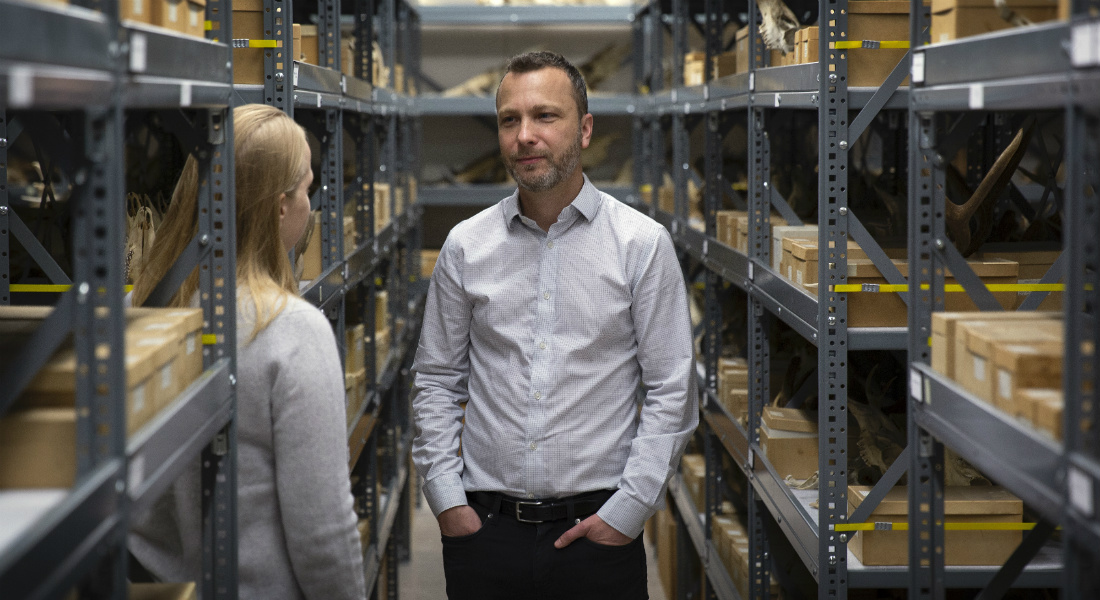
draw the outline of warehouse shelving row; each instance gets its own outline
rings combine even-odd
[[[403,0],[356,1],[352,15],[340,15],[340,3],[330,0],[316,3],[316,19],[318,44],[318,66],[284,58],[275,51],[264,56],[265,84],[235,85],[234,98],[239,102],[267,102],[291,114],[318,141],[319,186],[310,202],[320,210],[319,231],[321,254],[320,274],[302,285],[302,297],[322,309],[331,321],[342,355],[347,356],[346,334],[352,322],[365,324],[363,365],[346,365],[349,373],[365,367],[367,386],[366,399],[349,421],[348,436],[357,513],[369,524],[370,536],[364,547],[365,576],[372,597],[397,597],[397,564],[401,556],[408,556],[410,479],[408,468],[410,424],[408,400],[410,353],[418,338],[424,285],[418,285],[421,209],[415,199],[419,131],[413,97],[397,91],[418,78],[419,15]],[[353,66],[341,65],[341,32],[349,20],[354,38]],[[386,291],[388,322],[376,332],[377,292]],[[289,2],[267,0],[265,15],[293,13]],[[356,241],[345,239],[344,216],[354,213]],[[290,26],[273,29],[285,48],[291,47]],[[389,69],[377,70],[371,48],[377,44]],[[376,203],[376,183],[390,190],[385,207]],[[393,217],[379,229],[377,210]],[[388,345],[379,345],[379,335],[384,329],[391,337]],[[372,80],[378,72],[388,74],[385,81]]]
[[[234,272],[232,241],[218,231],[233,231],[233,184],[211,174],[232,170],[232,126],[228,113],[230,92],[230,46],[215,40],[189,39],[118,20],[115,3],[100,3],[101,12],[80,6],[53,6],[0,1],[0,283],[0,304],[52,304],[53,310],[26,341],[7,340],[0,378],[5,381],[0,414],[5,414],[47,359],[71,335],[77,358],[75,440],[76,482],[68,489],[6,489],[0,495],[5,532],[0,547],[0,585],[10,597],[53,597],[76,586],[95,597],[127,597],[126,535],[131,514],[149,506],[191,462],[203,456],[204,490],[214,500],[203,533],[206,566],[201,587],[204,597],[227,597],[236,583],[236,443],[234,426],[236,353],[235,290],[219,289],[211,273]],[[206,322],[203,374],[148,423],[128,437],[125,363],[106,349],[123,348],[123,238],[120,225],[125,221],[124,120],[141,111],[187,115],[173,121],[175,134],[189,150],[204,154],[199,170],[209,182],[200,192],[199,205],[208,218],[201,218],[192,253],[176,267],[179,273],[203,266],[200,289],[207,292],[201,304]],[[72,184],[68,227],[73,235],[66,269],[39,240],[11,203],[23,192],[9,185],[9,149],[29,138]],[[210,19],[228,31],[228,13],[217,0],[209,2]],[[14,248],[21,247],[37,271],[12,270]],[[179,53],[202,59],[191,63],[165,60]],[[43,165],[47,181],[54,175]]]
[[[635,156],[642,165],[634,176],[644,201],[638,206],[666,226],[689,263],[704,267],[703,389],[703,450],[707,458],[707,510],[699,518],[706,538],[723,493],[716,481],[720,447],[751,482],[746,503],[751,534],[750,597],[766,597],[770,553],[779,544],[791,546],[814,579],[821,597],[845,597],[849,588],[909,587],[911,597],[941,596],[943,588],[982,588],[991,598],[1009,587],[1060,587],[1089,598],[1081,582],[1091,577],[1096,557],[1081,549],[1095,547],[1095,469],[1085,452],[1066,452],[1061,445],[980,402],[927,367],[931,305],[913,322],[918,294],[908,297],[909,327],[848,328],[846,300],[857,291],[812,296],[775,271],[770,264],[769,213],[782,215],[789,224],[801,224],[775,188],[770,174],[772,137],[792,110],[817,113],[817,158],[819,249],[854,238],[892,285],[920,278],[894,268],[849,204],[850,148],[864,133],[888,123],[897,140],[905,141],[905,120],[912,119],[909,151],[894,156],[898,174],[924,174],[923,189],[942,190],[942,157],[916,165],[917,150],[931,148],[932,113],[944,111],[1066,110],[1079,113],[1074,124],[1067,117],[1066,136],[1079,145],[1065,150],[1067,173],[1084,174],[1088,183],[1076,182],[1084,207],[1067,200],[1066,256],[1079,258],[1076,284],[1067,277],[1067,329],[1079,337],[1066,347],[1066,389],[1079,390],[1085,398],[1066,402],[1066,432],[1082,421],[1074,406],[1091,410],[1095,336],[1094,305],[1095,250],[1078,231],[1095,230],[1095,205],[1087,150],[1096,132],[1087,128],[1095,105],[1096,23],[1082,18],[1072,23],[1051,23],[927,46],[927,10],[914,3],[911,13],[924,18],[911,32],[916,51],[905,57],[879,88],[847,87],[846,53],[828,51],[829,28],[841,40],[847,30],[846,2],[822,3],[820,56],[829,57],[816,64],[768,67],[756,30],[756,6],[674,1],[650,4],[639,16],[649,37],[642,78],[655,92],[639,101]],[[909,432],[924,428],[1044,517],[1035,534],[1007,567],[947,567],[923,557],[928,568],[882,567],[864,567],[845,549],[849,534],[838,534],[836,526],[847,523],[847,352],[859,350],[910,350],[913,405]],[[770,402],[768,347],[777,319],[818,348],[819,490],[793,491],[776,473],[760,450],[757,431],[762,406]],[[749,408],[747,427],[730,416],[716,398],[721,299],[727,282],[748,300]],[[727,47],[723,32],[739,9],[749,16],[750,71],[684,87],[679,61],[688,48],[686,30],[695,25],[703,34],[708,63]],[[715,211],[728,199],[749,213],[749,252],[738,251],[717,240]],[[747,189],[735,190],[722,169],[723,139],[740,118],[747,138]],[[928,464],[923,447],[914,439],[851,521],[862,522],[900,475]],[[691,129],[703,128],[703,231],[690,226],[687,192],[693,158]],[[912,211],[908,220],[909,257],[918,254],[913,239],[944,240],[941,190],[934,219],[926,214],[921,229]],[[821,253],[819,282],[845,283],[846,255]],[[1058,544],[1044,543],[1052,524],[1076,525],[1064,561]],[[713,558],[700,551],[709,580],[706,596],[733,597],[721,577],[713,578]],[[660,210],[656,193],[666,175],[675,183],[675,210]],[[922,517],[939,528],[925,533],[942,542],[942,503]],[[673,86],[662,89],[662,63],[671,62]],[[678,511],[695,534],[695,512]],[[1064,576],[1062,564],[1078,566],[1077,574]],[[1087,297],[1071,303],[1069,288]],[[899,86],[911,72],[916,86]],[[973,281],[959,279],[975,298]],[[678,557],[681,573],[689,572],[689,563]],[[1041,282],[1057,283],[1057,271]],[[966,269],[955,261],[953,274]]]

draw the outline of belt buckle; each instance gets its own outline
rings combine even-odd
[[[525,505],[531,507],[535,507],[543,505],[544,501],[516,501],[516,520],[523,523],[536,524],[543,523],[545,520],[532,520],[523,518],[522,513],[522,507]]]

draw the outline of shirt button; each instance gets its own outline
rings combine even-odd
[[[532,493],[528,493],[527,496],[530,500],[530,498],[534,498],[534,494]]]
[[[547,346],[545,342],[541,342],[539,345],[539,348],[542,349],[546,349]]]
[[[535,450],[537,447],[536,443],[532,442],[531,442],[529,446],[531,450]]]
[[[554,245],[553,241],[548,241],[547,243],[547,247],[551,249],[555,246]]]
[[[549,293],[548,291],[543,294],[544,299],[549,300],[550,296],[550,291]]]
[[[542,397],[541,392],[537,392],[534,394],[534,398],[537,400],[541,399]]]

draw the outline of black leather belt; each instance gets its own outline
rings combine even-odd
[[[615,491],[602,490],[569,497],[543,500],[517,498],[494,492],[485,492],[481,491],[467,492],[468,499],[483,506],[494,507],[499,499],[500,514],[515,518],[518,521],[526,523],[541,523],[571,518],[582,518],[597,512],[608,499],[613,495]]]

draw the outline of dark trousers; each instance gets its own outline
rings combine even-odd
[[[442,536],[447,595],[451,600],[648,600],[646,557],[641,535],[625,546],[614,547],[597,544],[585,538],[578,539],[564,549],[558,550],[552,544],[575,523],[566,519],[538,524],[523,523],[512,517],[500,515],[497,508],[470,503],[484,524],[480,530],[470,535],[455,538]]]

